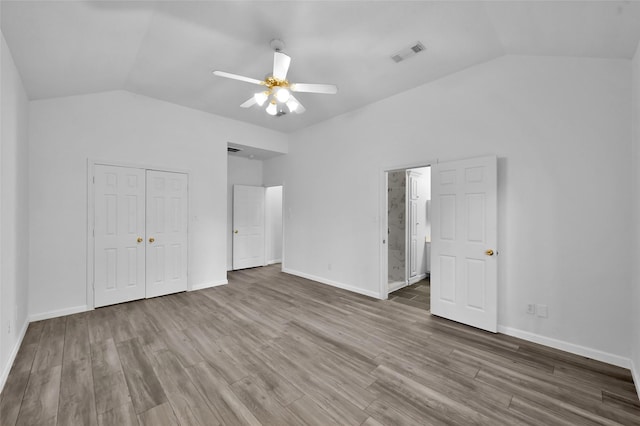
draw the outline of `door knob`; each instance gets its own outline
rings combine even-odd
[[[238,230],[234,230],[234,233],[237,234],[238,234]]]
[[[492,249],[489,249],[485,251],[485,254],[488,256],[493,256],[494,252]]]
[[[138,237],[137,239],[137,243],[141,243],[143,240],[143,238],[142,237]]]
[[[155,238],[151,237],[149,239],[149,243],[153,243],[155,240]]]

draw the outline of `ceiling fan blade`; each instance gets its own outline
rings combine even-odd
[[[288,100],[286,104],[290,111],[291,112],[297,114],[301,114],[305,112],[306,108],[301,104],[299,100],[292,95],[291,95]],[[294,111],[290,109],[294,106],[296,106],[295,107]]]
[[[257,103],[254,96],[252,96],[252,97],[239,106],[245,108],[249,108],[256,104]]]
[[[274,52],[274,58],[273,77],[279,80],[285,80],[291,62],[291,58],[285,54],[280,52]]]
[[[217,76],[242,81],[249,83],[260,85],[264,85],[263,81],[248,77],[242,76],[235,74],[229,73],[222,71],[213,71],[213,74]]]
[[[336,94],[338,90],[335,85],[323,84],[312,84],[298,83],[294,83],[290,85],[291,91],[296,92],[318,93],[321,94]]]

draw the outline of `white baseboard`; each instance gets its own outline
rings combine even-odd
[[[397,281],[388,284],[388,293],[390,293],[396,291],[409,285],[406,281]]]
[[[498,332],[525,340],[561,350],[624,368],[631,369],[631,359],[594,349],[551,338],[537,334],[505,326],[498,325]]]
[[[18,338],[8,358],[5,366],[3,366],[2,373],[0,377],[0,393],[3,390],[14,362],[27,330],[29,324],[29,320],[25,320],[25,322],[18,336]]]
[[[282,263],[282,259],[273,259],[275,260],[270,260],[266,262],[266,265],[270,265],[280,263]]]
[[[426,279],[426,273],[415,276],[416,277],[410,278],[409,283],[409,285],[411,285],[424,279],[425,277]]]
[[[331,280],[309,274],[294,270],[283,267],[282,271],[289,274],[297,276],[328,285],[339,288],[356,293],[364,295],[378,299],[381,299],[379,292],[363,289],[346,284]]]
[[[28,319],[29,322],[32,322],[49,319],[74,314],[87,311],[88,309],[87,305],[79,306],[46,312],[35,314],[30,315]]]
[[[209,282],[192,285],[191,289],[188,291],[194,291],[219,286],[228,284],[228,280],[224,278],[224,280]]]
[[[640,370],[638,370],[638,367],[633,360],[631,360],[631,371],[636,390],[639,400],[640,398]]]

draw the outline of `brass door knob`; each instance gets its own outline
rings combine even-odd
[[[234,233],[237,234],[238,234],[238,230],[234,230]]]
[[[137,239],[137,243],[141,243],[143,240],[143,238],[142,237],[138,237]]]
[[[485,251],[485,254],[488,256],[493,256],[494,252],[492,249],[489,249]]]
[[[153,243],[155,240],[155,238],[151,237],[149,239],[149,243]]]

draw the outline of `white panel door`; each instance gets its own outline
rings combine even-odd
[[[187,290],[188,244],[188,175],[181,173],[147,170],[146,175],[147,186],[146,197],[147,211],[146,260],[146,297],[149,298]]]
[[[265,188],[261,187],[238,185],[234,185],[233,190],[233,270],[248,268],[265,265],[265,225],[264,221],[265,203]]]
[[[496,156],[478,158],[437,164],[432,167],[432,215],[431,312],[436,315],[493,332],[497,331],[497,163]]]
[[[99,307],[144,298],[145,294],[145,171],[141,169],[100,165],[95,165],[94,173],[94,306]]]

